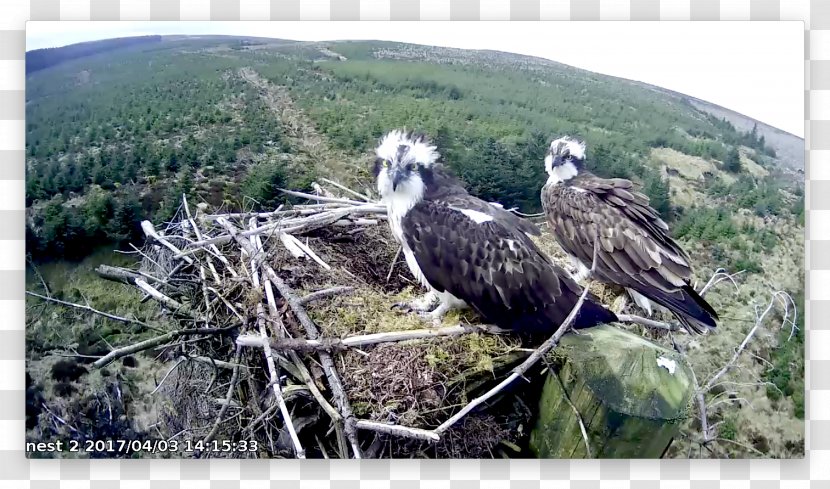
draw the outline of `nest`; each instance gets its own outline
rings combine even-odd
[[[385,207],[345,188],[350,198],[338,197],[318,186],[321,196],[288,192],[318,202],[261,213],[211,213],[204,203],[191,210],[185,198],[175,219],[161,230],[147,220],[141,225],[148,239],[138,269],[99,266],[98,275],[136,286],[161,307],[171,326],[156,338],[116,349],[94,363],[98,368],[125,356],[161,349],[157,359],[170,365],[156,390],[164,396],[158,427],[164,438],[180,440],[182,447],[198,447],[183,456],[262,457],[487,457],[516,451],[518,441],[529,432],[531,401],[513,393],[491,397],[485,407],[447,425],[447,420],[532,353],[509,335],[493,335],[475,326],[478,319],[473,313],[450,313],[438,329],[414,315],[391,309],[392,304],[411,299],[417,292],[385,222]],[[221,453],[205,448],[223,441],[247,442],[250,449]]]

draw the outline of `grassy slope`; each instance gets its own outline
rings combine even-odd
[[[712,197],[699,179],[705,169],[727,185],[736,177],[719,170],[719,160],[711,157],[732,134],[712,125],[703,115],[675,98],[662,98],[642,87],[555,64],[495,53],[476,53],[384,43],[334,43],[326,46],[350,60],[334,62],[314,45],[272,45],[241,51],[222,46],[221,40],[166,42],[162,49],[142,50],[115,58],[101,55],[41,72],[28,80],[29,168],[38,178],[82,162],[83,155],[113,146],[129,153],[144,142],[151,146],[133,181],[115,182],[114,196],[120,187],[158,197],[144,207],[145,216],[164,211],[164,192],[183,178],[182,170],[170,164],[168,148],[176,152],[192,137],[196,153],[178,153],[192,173],[193,185],[185,190],[215,205],[245,206],[239,192],[246,175],[257,165],[283,168],[297,188],[316,173],[330,173],[332,155],[352,169],[342,178],[372,186],[362,168],[375,138],[392,126],[418,127],[438,137],[448,161],[480,196],[509,199],[507,203],[535,206],[542,175],[540,150],[551,133],[577,133],[589,140],[589,153],[600,146],[606,151],[599,171],[629,176],[641,182],[669,166],[679,173],[669,176],[673,206],[730,209],[727,219],[740,230],[733,236],[718,236],[713,239],[683,238],[698,266],[698,279],[705,280],[716,265],[758,264],[734,297],[725,286],[711,295],[711,301],[724,314],[719,334],[693,344],[695,365],[705,373],[721,365],[746,332],[749,306],[762,303],[771,289],[803,290],[803,255],[803,225],[787,213],[763,217],[737,210],[727,197]],[[737,390],[752,403],[752,409],[727,410],[725,424],[742,443],[753,444],[773,456],[797,455],[804,425],[792,415],[798,408],[798,396],[767,396],[764,389]],[[803,344],[790,343],[778,352],[779,337],[770,327],[765,329],[753,351],[777,367],[750,359],[730,377],[737,382],[756,380],[772,370],[788,372],[796,392],[803,388]],[[90,261],[71,271],[46,271],[50,282],[72,277],[59,292],[74,300],[80,297],[74,290],[82,290],[94,306],[120,313],[129,313],[128,298],[108,292],[111,286],[90,278]],[[52,321],[43,321],[30,331],[49,339],[44,344],[70,341],[77,333],[111,326],[72,315],[59,320],[75,325],[68,331]],[[744,149],[744,167],[757,177],[776,180],[775,163]],[[158,170],[147,164],[160,155],[168,160]],[[757,438],[772,425],[780,433]],[[241,135],[248,142],[238,146],[232,142]],[[541,147],[534,139],[534,130],[540,131]],[[243,76],[249,68],[257,77]],[[658,142],[671,148],[652,148]]]

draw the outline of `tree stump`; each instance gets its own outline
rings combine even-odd
[[[531,433],[530,448],[540,458],[585,458],[589,456],[574,406],[578,411],[586,429],[590,445],[590,456],[598,458],[659,458],[671,444],[688,412],[694,389],[693,374],[687,363],[677,352],[663,348],[638,336],[614,327],[604,325],[565,335],[554,352],[552,368],[547,372],[540,401],[537,421]]]

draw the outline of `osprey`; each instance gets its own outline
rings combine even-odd
[[[393,234],[402,247],[406,262],[413,275],[430,293],[406,306],[435,322],[451,309],[471,307],[487,321],[529,336],[554,332],[576,304],[582,289],[564,270],[554,265],[535,245],[528,235],[540,232],[535,226],[502,208],[469,195],[464,188],[437,163],[439,155],[424,135],[395,130],[383,137],[377,148],[373,171],[382,200],[387,207],[389,223]],[[587,298],[574,322],[574,327],[587,327],[616,320],[615,314]]]
[[[689,285],[692,271],[688,256],[670,236],[668,226],[650,205],[648,197],[634,189],[632,182],[624,179],[602,179],[584,169],[585,143],[568,137],[553,140],[545,159],[545,169],[549,176],[541,192],[541,201],[550,227],[559,244],[570,257],[579,272],[574,278],[580,281],[591,265],[595,240],[599,239],[597,262],[595,277],[600,281],[625,287],[635,303],[651,314],[651,301],[671,311],[689,332],[702,333],[716,327],[717,312]]]

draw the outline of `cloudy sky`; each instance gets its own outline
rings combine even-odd
[[[385,40],[471,49],[488,49],[538,56],[596,72],[650,83],[716,103],[802,137],[804,133],[804,38],[802,22],[399,22],[378,21],[366,22],[170,22],[27,22],[27,50],[65,45],[84,41],[145,34],[210,34],[243,35],[314,41],[360,39]]]

